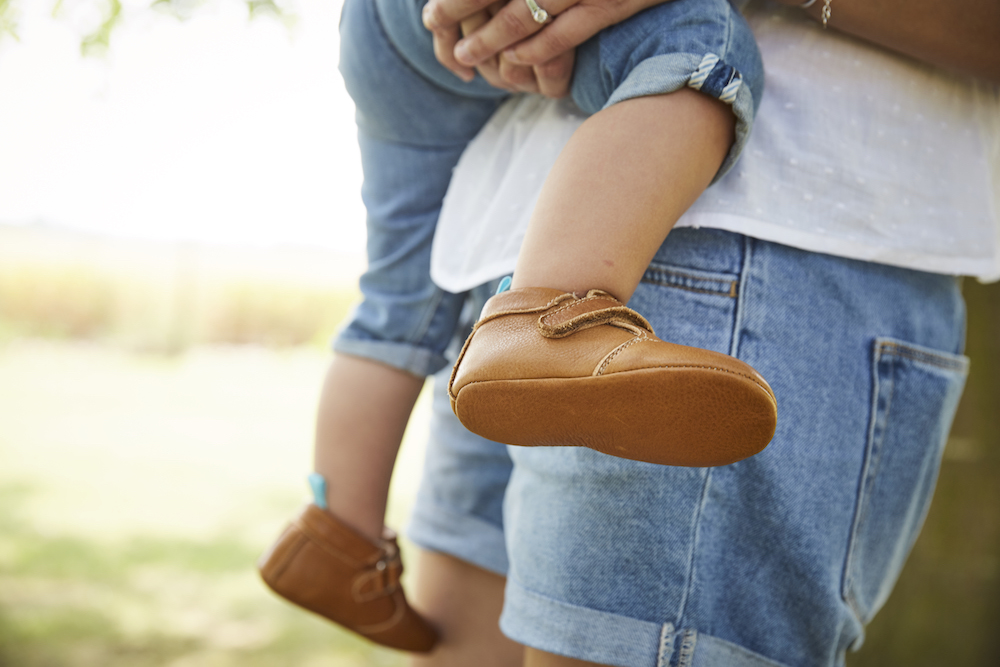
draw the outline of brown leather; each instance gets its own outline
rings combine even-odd
[[[258,565],[263,580],[274,592],[292,602],[382,645],[407,651],[422,652],[430,651],[438,640],[435,630],[409,606],[398,580],[403,570],[395,537],[390,534],[377,546],[341,522],[331,514],[310,503],[292,521],[268,552],[262,556]]]
[[[453,370],[449,386],[452,408],[462,423],[471,431],[492,440],[515,445],[583,446],[624,458],[677,466],[717,466],[735,462],[760,452],[773,437],[777,418],[775,396],[765,380],[748,364],[722,353],[660,341],[644,318],[603,291],[592,290],[583,298],[546,288],[524,288],[495,295],[487,303]]]

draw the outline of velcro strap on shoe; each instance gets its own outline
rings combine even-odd
[[[365,602],[391,594],[398,588],[403,566],[397,552],[394,556],[383,558],[357,576],[352,583],[352,597],[359,602]]]
[[[564,301],[577,299],[573,294],[545,288],[523,288],[521,289],[504,292],[489,299],[484,306],[476,325],[477,326],[496,318],[511,315],[545,311]]]
[[[542,335],[548,338],[563,338],[579,331],[599,325],[610,324],[633,330],[638,334],[637,328],[652,334],[653,330],[648,321],[637,312],[623,305],[613,297],[595,295],[578,300],[539,318],[539,328]]]

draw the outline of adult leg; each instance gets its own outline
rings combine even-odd
[[[411,667],[521,667],[524,648],[501,633],[498,625],[503,602],[504,577],[447,554],[430,551],[422,551],[417,562],[417,585],[413,592],[413,606],[440,631],[440,641],[432,653],[411,658]]]
[[[510,447],[514,465],[503,514],[510,562],[501,627],[509,636],[537,649],[599,663],[645,667],[720,665],[843,665],[846,650],[861,639],[863,627],[887,598],[926,512],[940,456],[968,363],[962,356],[962,300],[954,279],[804,252],[719,231],[677,229],[649,269],[632,302],[673,340],[735,354],[769,376],[783,414],[773,444],[759,455],[733,465],[707,469],[654,466],[618,460],[586,450]]]
[[[420,557],[416,565],[412,602],[440,632],[440,642],[431,655],[413,659],[418,667],[463,667],[486,664],[502,667],[520,667],[524,648],[505,637],[499,630],[499,617],[503,602],[507,562],[503,528],[503,500],[512,467],[506,446],[472,434],[459,423],[451,409],[447,391],[449,373],[443,370],[435,378],[430,429],[420,490],[406,534],[420,549]],[[463,319],[464,328],[455,334],[456,347],[462,343],[487,298],[495,291],[496,283],[472,290]]]

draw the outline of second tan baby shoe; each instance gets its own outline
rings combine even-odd
[[[344,524],[330,513],[313,504],[307,504],[292,521],[269,551],[260,560],[259,569],[264,582],[280,596],[382,645],[406,651],[429,652],[436,643],[437,635],[427,622],[409,606],[399,582],[402,568],[395,536],[388,536],[379,544],[374,544]]]
[[[487,302],[453,369],[449,389],[453,411],[469,430],[491,440],[514,445],[584,446],[614,456],[659,464],[683,466],[720,466],[738,461],[760,452],[772,438],[776,427],[776,398],[765,380],[749,365],[723,353],[668,343],[657,338],[646,319],[605,292],[592,289],[584,298],[547,288],[523,288],[499,293]]]

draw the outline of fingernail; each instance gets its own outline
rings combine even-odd
[[[463,80],[464,82],[468,83],[472,81],[475,77],[474,72],[466,70],[458,73],[459,78]]]
[[[502,55],[509,62],[513,64],[524,64],[518,58],[513,47],[504,51]]]
[[[474,65],[474,60],[469,50],[468,43],[460,41],[456,46],[454,53],[457,60],[463,64],[468,65]]]

